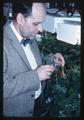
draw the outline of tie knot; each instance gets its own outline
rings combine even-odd
[[[22,43],[24,47],[25,46],[28,44],[31,44],[32,42],[32,40],[30,39],[22,39],[21,41],[21,45]]]

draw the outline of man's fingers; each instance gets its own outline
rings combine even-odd
[[[61,53],[56,53],[53,57],[55,63],[57,63],[63,66],[65,65],[65,61],[64,58]]]

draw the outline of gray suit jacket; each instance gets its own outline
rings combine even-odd
[[[17,39],[15,35],[10,27],[8,23],[4,26],[4,48],[3,53],[4,57],[3,66],[3,112],[4,116],[29,116],[27,117],[32,116],[33,109],[34,105],[34,99],[35,91],[39,89],[40,82],[38,78],[38,76],[36,70],[32,70],[30,65],[27,59],[23,49],[20,43]],[[33,52],[38,65],[40,65],[42,64],[41,60],[40,55],[36,41],[37,40],[33,40],[33,43],[31,45],[32,52]]]

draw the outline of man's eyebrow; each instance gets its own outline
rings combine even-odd
[[[39,24],[43,22],[41,22],[33,22],[33,24]]]

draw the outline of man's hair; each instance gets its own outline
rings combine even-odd
[[[30,2],[27,0],[13,0],[12,5],[12,6],[13,20],[14,18],[15,20],[18,13],[24,14],[22,15],[25,17],[27,17],[31,15],[32,11],[32,4],[33,4],[30,0]]]

